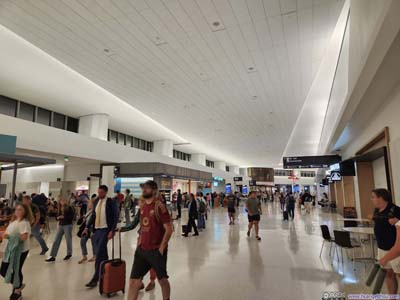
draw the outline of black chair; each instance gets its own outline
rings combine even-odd
[[[356,221],[344,221],[344,227],[358,227],[358,222]]]
[[[338,248],[339,246],[341,250],[342,262],[343,264],[343,249],[345,249],[348,255],[348,250],[351,250],[352,252],[353,269],[355,269],[355,249],[361,247],[360,245],[355,243],[351,241],[350,233],[346,231],[342,231],[334,230],[334,233],[335,243]],[[339,262],[339,254],[336,247],[335,247],[337,255]]]
[[[329,257],[330,255],[331,257],[332,244],[335,243],[335,240],[331,237],[329,229],[327,225],[320,225],[322,235],[323,239],[323,241],[320,253],[320,258],[322,254],[322,253],[325,243],[326,242],[330,243]]]

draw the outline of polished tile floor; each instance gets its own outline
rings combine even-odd
[[[199,237],[183,238],[180,231],[180,222],[175,223],[176,230],[170,242],[168,265],[172,289],[172,299],[183,300],[202,300],[207,299],[216,300],[321,299],[323,291],[368,292],[364,282],[371,264],[357,263],[355,273],[350,262],[342,264],[336,261],[332,264],[327,250],[319,259],[321,241],[319,225],[323,223],[329,225],[332,229],[341,226],[335,220],[339,215],[321,212],[318,208],[309,215],[296,211],[295,221],[283,222],[281,212],[276,204],[269,203],[264,209],[260,226],[261,243],[246,236],[247,218],[241,207],[236,226],[227,225],[226,211],[218,207],[210,213],[207,228]],[[78,265],[80,250],[78,238],[74,238],[74,258],[67,262],[61,261],[65,254],[65,242],[63,241],[56,263],[44,263],[44,257],[37,255],[40,251],[36,241],[32,240],[32,248],[24,268],[26,287],[24,291],[24,299],[66,300],[75,299],[100,299],[97,289],[87,290],[84,286],[91,276],[93,269],[93,263]],[[127,274],[130,274],[137,233],[133,231],[122,235],[123,257],[127,263]],[[142,293],[141,300],[161,300],[159,285],[154,292]],[[8,299],[9,288],[1,279],[0,286],[0,299]],[[46,239],[50,247],[55,232],[55,227]],[[117,295],[113,299],[124,299],[123,295]]]

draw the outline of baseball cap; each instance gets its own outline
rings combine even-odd
[[[140,184],[140,187],[143,188],[146,186],[147,186],[154,190],[158,190],[158,186],[156,182],[152,180],[149,180],[144,183]]]

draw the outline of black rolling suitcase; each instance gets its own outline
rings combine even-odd
[[[287,210],[284,210],[283,213],[283,219],[284,221],[288,221],[289,219],[289,215]]]

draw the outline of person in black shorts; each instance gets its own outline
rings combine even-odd
[[[251,231],[254,225],[255,232],[257,241],[261,241],[261,239],[259,236],[259,226],[260,216],[262,212],[260,201],[257,197],[256,193],[255,191],[251,191],[249,195],[249,197],[246,203],[246,208],[248,215],[248,220],[249,222],[247,236],[250,237]]]
[[[236,212],[235,205],[236,207],[236,199],[235,195],[231,192],[227,197],[227,205],[228,209],[229,225],[234,225],[235,214]]]
[[[134,257],[134,262],[132,268],[128,297],[128,300],[137,300],[139,291],[142,287],[142,279],[152,268],[156,273],[157,277],[162,290],[162,296],[164,300],[170,300],[170,285],[168,280],[167,267],[167,259],[168,243],[173,231],[172,225],[169,213],[164,204],[157,198],[158,190],[157,184],[150,180],[142,185],[144,202],[141,208],[140,219],[140,235],[137,248]]]

